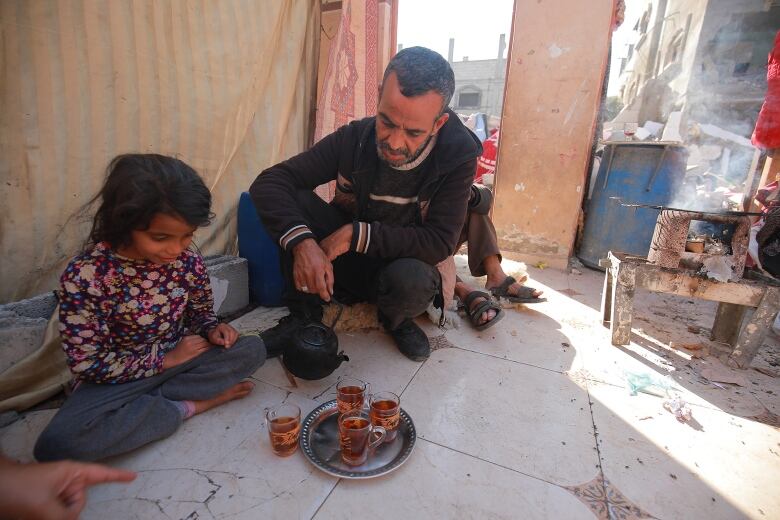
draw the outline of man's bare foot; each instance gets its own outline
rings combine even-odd
[[[487,257],[483,260],[483,266],[487,275],[487,279],[485,289],[489,291],[494,288],[499,287],[506,279],[508,275],[502,269],[500,261],[497,256],[492,255]],[[520,296],[522,287],[522,283],[517,282],[510,285],[507,289],[507,296],[514,297]],[[544,293],[540,290],[535,290],[532,295],[536,298],[540,297]]]
[[[458,280],[455,287],[455,294],[461,302],[465,302],[470,293],[476,290],[470,286],[459,280]],[[482,313],[477,323],[473,324],[478,326],[486,323],[494,319],[497,313],[494,309],[490,309]],[[485,297],[475,297],[471,304],[470,310],[476,309],[478,305],[487,300]]]
[[[488,276],[485,287],[488,291],[501,285],[505,280],[507,275],[503,274],[495,277]],[[516,282],[507,287],[507,295],[516,297],[520,295],[520,292],[523,286],[520,282]],[[535,290],[533,293],[533,297],[540,297],[544,292],[540,290]]]
[[[211,399],[198,401],[193,401],[195,408],[195,415],[206,411],[210,409],[221,405],[233,400],[240,399],[248,395],[255,387],[254,383],[247,381],[242,381],[224,391],[220,394]]]

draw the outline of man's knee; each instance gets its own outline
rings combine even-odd
[[[378,284],[378,301],[388,297],[398,302],[413,306],[422,306],[421,313],[439,291],[441,278],[436,267],[416,259],[404,258],[392,262],[382,269],[379,275]]]
[[[472,184],[468,208],[469,212],[481,215],[487,215],[489,212],[492,205],[493,197],[492,191],[488,187],[481,184]]]

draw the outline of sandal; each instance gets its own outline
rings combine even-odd
[[[518,295],[509,294],[509,287],[518,282],[511,276],[507,276],[503,282],[499,286],[489,289],[490,293],[495,297],[505,299],[512,303],[535,303],[546,302],[547,298],[538,297],[534,296],[535,288],[524,286],[521,287]]]
[[[477,331],[482,331],[494,325],[504,317],[505,313],[501,306],[491,298],[490,294],[476,290],[469,293],[463,302],[465,310],[472,324]],[[494,310],[496,313],[494,317],[488,321],[480,323],[481,315],[490,310]],[[486,300],[478,304],[472,309],[472,304],[476,298],[481,298]]]

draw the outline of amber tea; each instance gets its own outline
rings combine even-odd
[[[300,421],[300,410],[296,405],[285,404],[269,410],[266,412],[266,420],[272,449],[275,454],[279,456],[285,457],[294,453],[297,448],[301,428]]]
[[[366,388],[367,384],[361,380],[350,378],[344,378],[337,383],[337,404],[339,414],[343,414],[349,411],[362,409],[364,404]]]
[[[372,425],[368,416],[365,412],[353,411],[340,416],[339,423],[340,442],[342,461],[348,466],[357,466],[366,462],[370,451],[383,442],[386,434],[385,430],[380,426],[376,427]],[[380,435],[372,441],[372,435],[376,433]]]
[[[400,421],[400,397],[391,392],[381,392],[371,396],[370,401],[370,419],[373,426],[382,426],[387,432],[385,442],[389,442],[395,439]]]

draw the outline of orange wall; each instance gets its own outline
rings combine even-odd
[[[493,217],[502,249],[517,253],[508,255],[530,262],[544,261],[552,267],[565,268],[572,249],[584,190],[585,177],[600,100],[600,93],[608,51],[612,1],[589,2],[578,0],[516,0],[496,179],[496,193]]]

